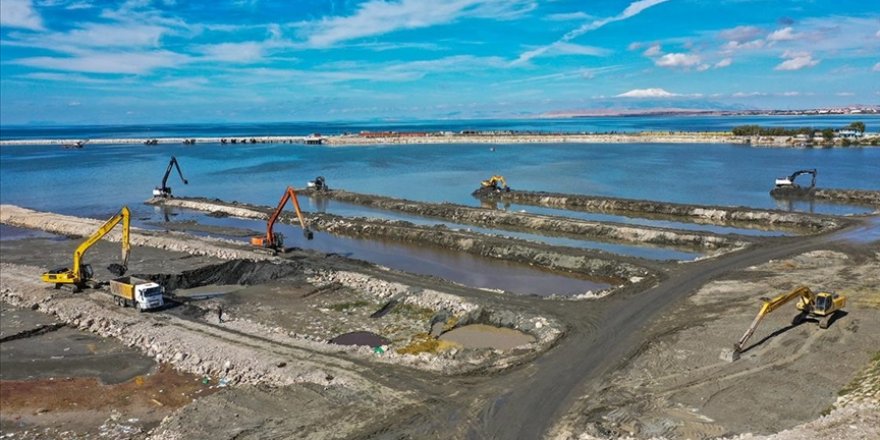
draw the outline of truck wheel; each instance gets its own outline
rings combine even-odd
[[[135,307],[139,313],[143,313],[144,311],[144,310],[140,304],[137,304]]]

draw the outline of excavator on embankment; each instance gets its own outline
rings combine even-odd
[[[78,246],[74,252],[72,266],[50,270],[41,276],[42,281],[54,284],[56,289],[67,286],[77,292],[84,288],[91,279],[94,273],[91,265],[83,263],[83,258],[85,254],[95,243],[106,235],[121,222],[122,226],[122,237],[121,241],[122,251],[122,264],[111,264],[107,269],[118,276],[123,276],[128,269],[128,263],[130,252],[130,212],[127,206],[123,206],[121,210],[106,222],[94,233]]]
[[[798,325],[809,318],[817,320],[821,329],[827,329],[834,318],[840,314],[846,303],[846,296],[828,292],[821,292],[815,293],[806,286],[801,286],[787,293],[771,298],[761,298],[763,304],[750,326],[735,345],[732,351],[723,351],[721,357],[725,361],[736,361],[744,350],[746,343],[753,334],[764,317],[793,300],[797,300],[796,307],[798,314],[792,319],[792,325]]]
[[[284,252],[283,234],[274,232],[274,226],[281,214],[285,205],[288,201],[292,202],[297,217],[303,230],[303,234],[307,240],[313,239],[313,233],[307,226],[299,205],[296,192],[292,187],[288,186],[281,198],[275,210],[267,221],[267,231],[265,235],[257,236],[251,238],[251,244],[263,248],[267,248],[274,252]]]
[[[479,189],[475,190],[471,195],[478,196],[503,192],[510,192],[510,187],[508,186],[504,177],[500,175],[494,175],[489,178],[481,181],[481,185]]]
[[[157,187],[153,190],[153,196],[158,197],[168,198],[172,197],[172,193],[171,188],[167,186],[167,181],[171,172],[173,167],[175,166],[183,184],[188,184],[188,182],[183,175],[178,162],[175,156],[171,156],[169,163],[162,179],[161,186]]]
[[[807,169],[796,171],[789,176],[785,177],[780,177],[775,179],[775,186],[770,192],[771,196],[778,198],[807,197],[811,195],[816,185],[817,169]],[[804,174],[810,174],[812,177],[810,185],[806,188],[795,183],[796,178]]]

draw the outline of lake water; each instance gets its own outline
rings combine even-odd
[[[818,186],[880,190],[880,149],[762,149],[730,145],[597,144],[499,145],[491,152],[488,145],[458,145],[327,147],[284,144],[224,145],[215,144],[142,146],[138,145],[87,145],[83,150],[66,150],[58,146],[2,147],[0,153],[0,201],[36,209],[106,219],[126,203],[131,208],[139,225],[161,220],[162,214],[142,202],[150,197],[152,188],[159,184],[171,155],[176,155],[190,184],[184,187],[175,174],[168,179],[175,195],[202,196],[274,206],[287,184],[299,188],[318,175],[325,176],[330,187],[418,200],[481,206],[470,194],[482,180],[493,174],[504,174],[512,188],[587,194],[699,204],[738,205],[843,214],[867,212],[866,208],[822,203],[782,205],[768,195],[775,178],[803,168],[818,168]],[[602,286],[582,280],[572,280],[523,266],[447,254],[440,250],[342,238],[300,243],[298,232],[284,225],[289,244],[337,252],[396,268],[441,276],[468,285],[541,294],[582,292]],[[120,136],[167,135],[268,134],[264,123],[243,126],[75,127],[43,129],[3,127],[1,138]],[[657,130],[677,119],[687,129],[721,129],[724,124],[754,123],[743,119],[707,118],[629,118],[576,120],[498,122],[498,129],[519,129],[588,131],[592,122],[609,128],[598,131],[622,131],[627,126]],[[488,230],[480,230],[548,242],[653,258],[692,259],[697,254],[653,248],[615,245]],[[303,209],[341,214],[401,218],[418,223],[440,223],[333,202],[321,203],[302,198]],[[654,224],[658,221],[553,210],[526,206],[510,206],[511,211],[543,212],[592,219]],[[403,124],[410,129],[454,129],[458,127],[492,129],[491,122],[480,121],[449,126],[440,122]],[[293,124],[299,131],[275,131],[279,134],[301,134],[313,131],[333,132],[327,128]],[[793,117],[772,125],[820,125]],[[846,125],[848,118],[825,118],[820,121]],[[338,131],[358,131],[355,125],[336,124]],[[394,126],[364,124],[375,130],[398,129]],[[190,212],[191,217],[207,223],[209,218]],[[259,231],[259,221],[244,226]],[[721,228],[715,232],[735,232],[739,230]],[[880,125],[863,118],[870,127]],[[693,229],[713,228],[694,224]]]

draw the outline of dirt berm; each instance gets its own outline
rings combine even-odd
[[[695,205],[582,195],[545,192],[511,190],[510,192],[478,191],[473,195],[484,200],[497,201],[538,206],[651,218],[759,229],[777,229],[798,232],[819,232],[828,230],[841,226],[841,220],[835,217],[811,214],[756,209],[745,207],[730,207],[703,205]]]
[[[597,222],[569,218],[477,208],[447,203],[442,204],[421,202],[375,195],[355,193],[343,190],[334,189],[325,191],[305,190],[300,193],[311,197],[325,198],[363,206],[480,226],[530,232],[539,231],[553,235],[576,236],[580,239],[590,239],[613,242],[632,243],[692,249],[703,249],[714,250],[735,248],[744,244],[740,241],[710,233],[604,222]]]
[[[615,284],[620,284],[635,278],[645,278],[656,272],[652,269],[657,263],[630,257],[623,257],[599,251],[556,246],[507,237],[489,235],[463,231],[452,231],[442,226],[434,227],[417,226],[407,222],[376,219],[348,218],[327,214],[309,214],[308,219],[311,228],[340,235],[373,239],[382,239],[419,244],[426,244],[490,258],[522,263],[561,272],[577,274]],[[274,208],[240,203],[194,198],[175,198],[171,199],[152,199],[149,203],[223,214],[244,218],[266,219]],[[286,223],[293,223],[292,217],[285,213],[279,219]]]

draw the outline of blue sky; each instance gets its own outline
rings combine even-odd
[[[765,0],[641,0],[615,1],[453,0],[279,1],[257,0],[174,1],[2,0],[0,7],[0,124],[62,123],[87,124],[511,117],[622,108],[804,108],[880,102],[880,4],[864,0],[810,1]]]

